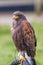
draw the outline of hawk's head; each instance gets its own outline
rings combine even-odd
[[[17,11],[13,13],[13,19],[17,21],[18,21],[22,19],[26,19],[26,18],[23,13],[24,12]]]

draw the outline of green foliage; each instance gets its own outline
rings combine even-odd
[[[11,62],[15,59],[16,59],[18,53],[13,43],[10,30],[10,27],[6,26],[2,26],[2,28],[0,25],[0,65],[10,65]]]
[[[10,28],[9,26],[0,26],[0,65],[10,65],[10,63],[16,59],[18,54],[17,50],[16,49],[12,40]],[[37,48],[36,53],[36,58],[35,56],[37,64],[38,65],[43,65],[43,23],[32,23],[33,28],[34,28],[37,40],[37,46],[36,50]]]
[[[34,28],[37,40],[37,44],[36,53],[36,59],[37,65],[43,65],[43,23],[32,23],[33,27]]]
[[[0,26],[0,34],[9,34],[10,32],[10,27],[8,26]]]

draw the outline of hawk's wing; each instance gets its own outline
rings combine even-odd
[[[25,46],[28,54],[30,53],[30,55],[34,56],[35,55],[36,45],[36,40],[35,33],[33,27],[30,25],[31,24],[26,21],[23,21],[22,26],[22,31],[24,43]]]

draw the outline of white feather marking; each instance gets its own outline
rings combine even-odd
[[[20,52],[20,50],[18,55],[20,59],[24,57],[25,53],[24,52]]]
[[[25,57],[29,63],[30,65],[34,65],[33,64],[31,57],[27,55],[26,51],[25,53]]]

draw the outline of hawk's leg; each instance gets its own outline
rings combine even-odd
[[[23,51],[19,51],[18,55],[20,59],[24,57],[25,57],[25,52]]]

